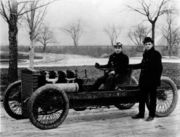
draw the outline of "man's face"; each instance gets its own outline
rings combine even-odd
[[[117,55],[118,54],[122,52],[122,47],[120,46],[114,46],[114,51]]]
[[[145,51],[146,50],[150,50],[153,46],[154,45],[150,42],[148,42],[144,44]]]

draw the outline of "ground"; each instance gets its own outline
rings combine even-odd
[[[77,112],[71,109],[68,115],[64,122],[58,128],[49,130],[42,130],[38,129],[32,125],[28,119],[20,120],[16,120],[11,118],[4,110],[1,104],[1,112],[0,116],[1,120],[1,131],[0,135],[4,137],[46,137],[44,136],[51,137],[55,137],[59,136],[64,137],[179,137],[180,135],[180,116],[179,118],[180,112],[180,101],[177,106],[173,113],[167,117],[159,118],[155,118],[154,121],[147,122],[143,119],[137,120],[131,119],[131,116],[137,113],[138,103],[132,108],[128,110],[119,110],[114,107],[109,108],[101,108]],[[146,115],[147,118],[147,112]]]

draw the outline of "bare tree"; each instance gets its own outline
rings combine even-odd
[[[0,3],[0,14],[3,19],[7,22],[9,30],[9,61],[8,78],[8,82],[12,82],[17,80],[18,78],[17,64],[18,56],[18,42],[17,40],[18,28],[17,24],[19,19],[26,13],[30,11],[26,9],[26,8],[29,3],[33,1],[32,0],[24,1],[25,0],[20,1],[14,0],[1,0]],[[39,8],[45,5],[40,5],[42,6],[36,7]],[[48,4],[52,2],[51,0]],[[48,3],[44,4],[47,5],[47,4]]]
[[[175,24],[175,17],[172,16],[174,15],[170,12],[167,13],[166,26],[162,28],[162,33],[163,37],[166,41],[167,42],[168,52],[169,56],[172,56],[173,54],[173,48],[180,44],[180,27]]]
[[[152,38],[154,41],[154,45],[155,43],[155,28],[156,22],[160,16],[161,16],[167,12],[168,11],[174,10],[168,8],[168,4],[169,4],[171,0],[145,0],[147,1],[143,0],[139,0],[138,3],[139,5],[140,3],[140,8],[138,7],[136,8],[129,6],[128,7],[144,16],[146,16],[148,20],[151,24],[152,28],[151,27],[152,33]]]
[[[41,26],[45,15],[46,7],[42,8],[37,8],[40,4],[40,0],[36,0],[32,1],[28,8],[29,8],[30,12],[27,12],[25,18],[26,21],[29,29],[30,43],[31,41],[30,46],[29,58],[30,62],[29,67],[32,68],[34,68],[34,54],[35,56],[34,49],[34,44],[39,34],[40,28]]]
[[[82,25],[81,20],[79,20],[76,22],[71,24],[66,27],[65,26],[62,30],[72,38],[74,46],[77,47],[79,44],[80,37],[81,37],[83,32],[83,28]]]
[[[36,41],[42,44],[43,46],[43,51],[45,52],[47,46],[50,44],[54,43],[55,41],[53,33],[50,29],[49,27],[44,25],[41,29],[41,30],[38,36]]]
[[[148,28],[140,24],[136,26],[135,27],[134,29],[129,31],[128,36],[132,42],[132,43],[138,47],[138,46],[142,46],[142,42],[145,37],[148,36],[149,32]]]
[[[18,0],[10,0],[6,1],[1,1],[0,12],[2,18],[8,23],[9,33],[9,63],[8,76],[8,80],[9,82],[13,82],[13,81],[17,80],[18,76],[17,69],[18,50],[17,45],[17,39],[18,29],[17,24],[18,20],[21,16],[24,9],[26,5],[24,3],[20,3],[16,1]]]
[[[119,36],[121,32],[121,28],[119,27],[114,26],[116,25],[108,25],[108,26],[104,28],[104,32],[106,33],[110,40],[111,46],[112,46],[116,43]]]

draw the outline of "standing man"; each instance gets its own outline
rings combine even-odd
[[[99,65],[99,63],[96,63],[95,66],[97,68],[108,68],[109,71],[103,76],[97,79],[97,80],[94,84],[92,88],[92,90],[97,90],[100,86],[100,85],[104,83],[105,87],[105,90],[114,90],[115,86],[115,81],[116,83],[117,79],[119,80],[124,80],[128,72],[129,59],[127,55],[123,53],[122,48],[122,44],[119,42],[117,42],[116,45],[112,46],[114,47],[114,53],[111,54],[108,61],[107,65]]]
[[[139,102],[139,113],[131,118],[135,119],[144,118],[145,108],[145,103],[146,105],[149,98],[150,100],[149,113],[149,117],[145,120],[147,121],[151,121],[153,120],[155,116],[156,106],[156,97],[157,91],[156,93],[157,88],[160,84],[160,80],[162,72],[163,66],[162,68],[161,54],[156,50],[155,49],[153,45],[153,40],[149,37],[145,37],[144,42],[143,40],[144,48],[146,50],[144,50],[142,62],[139,64],[129,65],[134,69],[139,69],[140,67],[141,71],[139,81],[139,85],[141,94]]]

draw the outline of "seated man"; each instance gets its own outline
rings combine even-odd
[[[97,80],[94,84],[92,88],[92,90],[98,90],[99,86],[104,83],[105,87],[105,90],[114,90],[115,86],[115,83],[122,80],[122,82],[125,78],[126,75],[127,77],[128,69],[129,60],[128,56],[123,53],[122,49],[122,45],[119,41],[117,44],[113,46],[114,48],[114,53],[111,54],[109,58],[108,64],[106,65],[99,65],[97,62],[95,65],[96,68],[106,68],[110,71],[103,76],[97,79]]]

